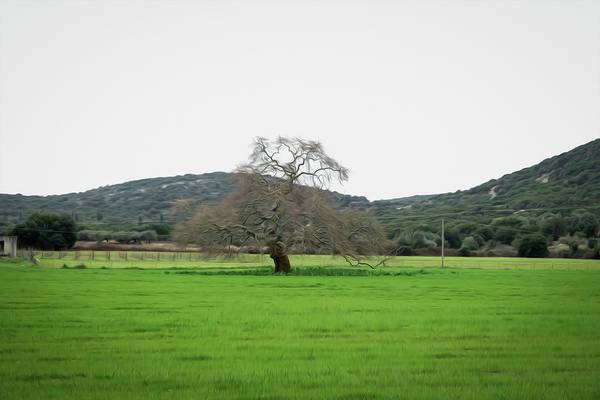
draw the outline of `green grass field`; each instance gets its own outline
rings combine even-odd
[[[433,268],[434,259],[391,259],[393,270],[408,272],[401,276],[208,276],[165,267],[194,267],[196,272],[212,268],[255,268],[268,263],[250,260],[205,263],[197,261],[135,261],[65,259],[42,259],[39,267],[22,261],[0,261],[0,399],[450,399],[600,399],[600,264],[596,261],[542,260],[450,259],[451,269]],[[326,265],[341,267],[336,259],[300,256],[294,260],[300,267]],[[84,262],[86,269],[60,268],[64,263],[70,267]],[[148,266],[145,270],[119,268]]]

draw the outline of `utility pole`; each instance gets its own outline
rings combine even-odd
[[[445,246],[445,241],[444,222],[444,218],[442,218],[441,240],[441,265],[443,269],[445,266],[444,250]]]

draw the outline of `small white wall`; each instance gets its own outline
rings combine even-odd
[[[1,252],[0,255],[8,256],[12,258],[15,258],[17,254],[17,237],[15,236],[0,236],[0,241],[3,241],[4,243],[3,249],[0,249]]]

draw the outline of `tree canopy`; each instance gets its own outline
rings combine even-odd
[[[31,247],[46,250],[61,250],[71,248],[75,243],[77,239],[76,224],[73,218],[66,214],[42,213],[34,213],[27,218],[25,222],[14,227],[10,234],[18,236],[18,242],[21,247]]]
[[[236,191],[217,204],[201,206],[191,217],[176,228],[175,235],[179,241],[199,243],[213,250],[222,251],[230,245],[254,245],[268,252],[273,260],[276,272],[289,273],[291,267],[288,255],[293,252],[308,252],[341,254],[353,265],[367,264],[361,256],[381,254],[385,236],[383,230],[376,220],[367,213],[352,210],[338,211],[324,191],[332,181],[346,182],[349,174],[348,170],[327,154],[319,142],[296,138],[292,139],[280,137],[272,141],[259,137],[254,142],[248,163],[241,166],[235,171],[238,182]]]

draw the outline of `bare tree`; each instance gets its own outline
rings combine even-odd
[[[340,211],[335,208],[325,190],[333,180],[341,182],[348,180],[348,170],[326,154],[321,144],[313,141],[280,137],[272,141],[259,136],[254,142],[249,162],[236,170],[237,191],[217,204],[201,206],[191,217],[176,228],[176,237],[182,242],[196,242],[213,249],[223,250],[233,245],[255,245],[267,249],[274,263],[276,273],[286,273],[291,271],[289,252],[324,252],[343,255],[351,265],[370,265],[360,256],[380,254],[385,238],[381,226],[367,213],[355,211]]]

